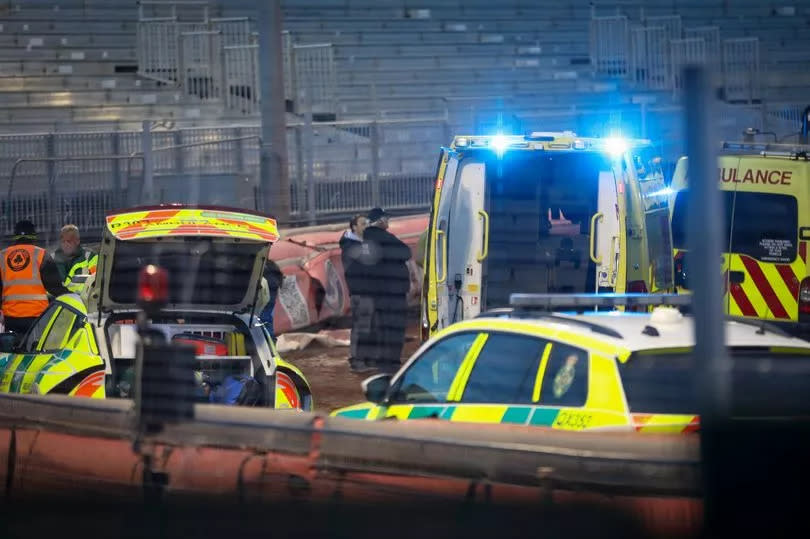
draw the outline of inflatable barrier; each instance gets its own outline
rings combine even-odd
[[[44,397],[4,395],[0,397],[0,461],[9,463],[1,473],[7,500],[33,499],[39,496],[88,500],[137,500],[142,498],[148,475],[161,477],[164,499],[178,501],[187,496],[256,503],[295,501],[386,504],[421,498],[469,503],[557,505],[584,502],[601,504],[615,511],[629,511],[656,534],[695,534],[703,517],[699,488],[699,450],[697,437],[614,433],[576,433],[495,425],[438,424],[429,420],[404,423],[360,422],[306,413],[196,405],[194,421],[167,426],[162,433],[143,438],[134,446],[134,412],[131,401],[83,401],[58,396]]]
[[[281,238],[270,250],[270,258],[278,264],[285,276],[283,284],[279,292],[274,313],[274,327],[277,335],[320,323],[332,318],[348,315],[350,307],[349,295],[341,260],[341,253],[338,243],[347,225],[325,225],[317,227],[282,230]],[[411,274],[412,288],[409,300],[412,305],[418,304],[422,277],[421,269],[415,260],[418,238],[428,225],[428,215],[391,219],[389,231],[411,247],[414,257],[408,263]]]

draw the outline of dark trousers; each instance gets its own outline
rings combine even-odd
[[[401,355],[404,344],[407,319],[407,300],[405,295],[395,295],[391,294],[375,298],[375,303],[373,325],[373,332],[376,338],[376,354],[373,361],[380,367],[397,368],[401,365]]]
[[[374,355],[375,342],[372,325],[374,312],[374,302],[372,297],[354,294],[350,296],[351,314],[352,326],[350,338],[350,346],[349,361],[368,362],[372,360]]]

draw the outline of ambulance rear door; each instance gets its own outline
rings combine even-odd
[[[483,279],[483,264],[488,255],[489,216],[486,209],[486,165],[484,160],[471,151],[460,164],[457,182],[449,216],[448,251],[448,272],[446,286],[448,306],[448,325],[461,320],[476,317],[481,311],[481,299]]]
[[[807,211],[804,204],[803,162],[775,157],[742,156],[735,169],[729,166],[721,168],[721,180],[723,185],[727,219],[729,224],[727,253],[724,258],[724,271],[728,284],[728,307],[729,314],[785,322],[798,320],[798,304],[800,285],[805,275],[806,244],[802,247],[800,219],[801,210]],[[809,236],[806,228],[803,235]]]
[[[427,334],[431,335],[446,325],[447,315],[448,234],[450,209],[458,168],[459,156],[454,150],[443,148],[440,158],[435,186],[426,259],[426,291],[423,295],[423,327],[427,326]]]

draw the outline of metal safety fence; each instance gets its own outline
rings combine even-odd
[[[668,29],[664,27],[637,27],[631,29],[632,57],[632,69],[634,81],[651,89],[664,90],[671,88],[670,43],[670,35]]]
[[[292,86],[293,96],[297,111],[309,109],[316,113],[325,112],[333,112],[337,111],[336,98],[336,75],[334,55],[334,49],[332,44],[322,43],[320,44],[295,44],[290,48],[292,71]]]
[[[725,95],[726,102],[753,102],[761,99],[761,82],[759,48],[759,39],[755,37],[724,39],[723,44],[723,68]]]
[[[629,25],[627,17],[620,15],[615,16],[593,17],[590,22],[590,55],[591,63],[596,73],[608,76],[622,78],[630,76],[630,62]]]
[[[446,142],[446,118],[427,118],[400,121],[302,122],[287,126],[287,138],[292,220],[314,222],[321,219],[380,206],[395,210],[427,210],[433,185],[438,148]],[[29,218],[52,239],[61,225],[72,222],[89,231],[98,231],[103,224],[103,214],[112,209],[140,204],[144,197],[144,133],[137,131],[0,136],[0,233],[8,235],[17,219]],[[183,129],[148,132],[155,197],[159,202],[212,203],[256,209],[260,209],[259,127],[247,126]]]
[[[637,86],[655,90],[671,90],[679,96],[684,86],[680,74],[685,64],[708,66],[714,86],[722,87],[726,101],[731,103],[744,102],[752,103],[761,99],[759,39],[755,37],[721,40],[720,26],[683,27],[681,17],[677,15],[642,17],[640,24],[632,25],[624,14],[604,17],[592,16],[590,23],[590,61],[596,74],[617,78],[628,78]]]
[[[674,90],[678,91],[682,90],[684,86],[684,82],[682,78],[684,67],[690,65],[704,65],[708,63],[707,52],[707,43],[703,38],[697,37],[692,38],[676,39],[670,40],[671,56],[671,79]]]
[[[169,10],[170,17],[142,17],[137,24],[137,43],[138,75],[179,87],[185,97],[196,101],[221,102],[227,110],[248,116],[257,113],[260,93],[259,80],[259,51],[253,22],[248,18],[207,18],[207,10],[203,21],[181,21]],[[296,44],[288,31],[282,35],[283,51],[283,73],[286,98],[294,103],[296,112],[308,111],[333,114],[337,112],[336,67],[333,45],[329,43],[311,44]],[[169,3],[156,3],[162,8]]]

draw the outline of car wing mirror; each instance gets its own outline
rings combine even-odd
[[[361,383],[366,400],[373,403],[378,404],[382,403],[389,389],[392,378],[392,374],[379,374],[374,376],[370,377],[365,380]]]

